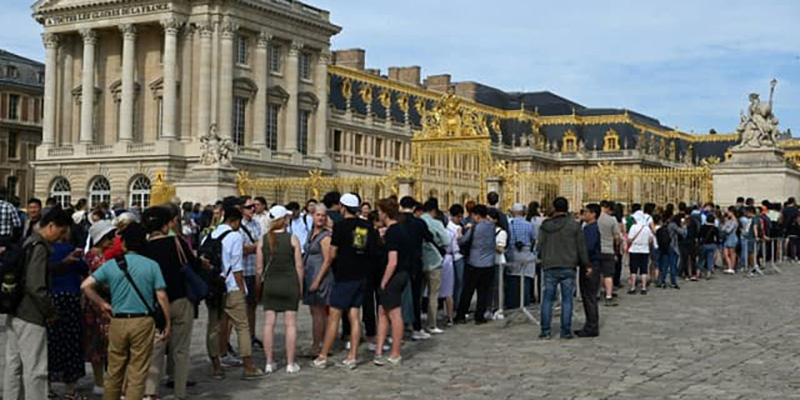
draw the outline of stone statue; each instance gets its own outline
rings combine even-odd
[[[216,123],[212,123],[210,127],[209,133],[200,138],[201,146],[200,164],[206,166],[217,166],[230,167],[232,162],[233,154],[235,153],[236,147],[232,140],[228,138],[221,138],[218,133],[218,128]]]
[[[777,141],[780,134],[778,127],[779,121],[772,112],[774,92],[777,82],[774,78],[770,83],[770,95],[768,103],[762,104],[758,93],[754,93],[749,96],[750,104],[746,113],[742,111],[740,117],[740,124],[737,131],[741,138],[741,143],[736,147],[742,149],[751,149],[769,147],[777,147]]]

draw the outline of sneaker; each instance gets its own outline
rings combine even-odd
[[[735,271],[731,269],[725,269],[724,272],[724,274],[731,275],[735,274]]]
[[[327,368],[327,359],[317,358],[312,361],[312,366],[319,369],[323,369]]]
[[[233,355],[229,353],[220,358],[220,362],[223,367],[238,367],[243,365],[243,363],[240,359]]]
[[[367,347],[369,352],[375,352],[377,349],[377,345],[374,343],[368,343]],[[383,350],[386,351],[390,350],[391,347],[387,344],[385,343],[383,347]]]
[[[493,314],[491,319],[494,320],[504,320],[504,314],[502,311],[498,310]]]
[[[387,360],[385,356],[381,355],[375,355],[373,359],[373,364],[377,366],[384,366],[387,362]]]
[[[424,331],[425,330],[422,330],[418,331],[413,331],[411,337],[412,340],[415,341],[426,340],[430,339],[431,335]]]
[[[358,365],[358,363],[356,359],[343,359],[338,365],[347,369],[352,370],[356,369]]]
[[[242,380],[257,380],[263,378],[266,374],[261,370],[257,368],[253,368],[251,369],[245,369],[242,376]]]
[[[265,366],[264,370],[265,374],[272,374],[277,368],[277,364],[275,363],[266,363]]]
[[[551,339],[551,335],[549,334],[541,334],[537,337],[541,340],[549,340]]]
[[[298,373],[301,369],[299,365],[296,363],[292,363],[294,364],[287,365],[286,370],[287,373],[290,374],[294,374]]]
[[[429,334],[439,335],[437,334],[442,334],[445,332],[437,327],[433,327],[435,328],[430,328],[428,331],[431,333]]]
[[[104,387],[95,385],[96,386],[93,386],[92,394],[98,396],[102,396],[104,393]]]
[[[387,361],[391,364],[395,366],[397,366],[401,365],[402,361],[402,356],[394,357],[389,357],[388,356]]]
[[[446,325],[448,327],[452,327],[454,324],[454,319],[449,317],[448,317]]]
[[[680,287],[680,286],[676,284],[672,284],[671,287],[673,289],[678,289],[679,291]]]
[[[641,295],[647,295],[648,290],[645,288],[646,289],[642,289],[640,292]]]
[[[605,305],[611,307],[618,306],[618,302],[616,298],[612,297],[613,298],[606,298],[605,303]]]

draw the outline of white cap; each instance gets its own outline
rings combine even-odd
[[[357,208],[360,206],[360,202],[357,196],[353,194],[349,193],[347,193],[340,197],[340,204],[346,207],[351,208]]]
[[[523,205],[519,203],[515,203],[511,208],[511,212],[523,212],[525,209],[524,205]]]
[[[101,220],[92,225],[89,230],[89,234],[92,240],[92,243],[96,245],[107,235],[115,230],[114,225],[109,221],[105,220]]]
[[[278,220],[285,217],[290,214],[290,211],[283,206],[281,205],[277,205],[272,207],[269,211],[271,221],[272,220]]]

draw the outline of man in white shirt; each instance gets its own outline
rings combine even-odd
[[[270,223],[270,219],[269,215],[267,202],[264,197],[259,196],[254,198],[255,204],[255,213],[252,218],[257,221],[260,225],[261,236],[266,235],[269,231]]]
[[[464,213],[464,207],[458,204],[454,204],[449,210],[450,217],[448,222],[447,229],[455,238],[455,248],[453,254],[454,286],[453,291],[453,300],[455,305],[459,304],[463,284],[464,264],[465,262],[463,256],[460,251],[458,240],[462,235],[462,221]]]
[[[301,245],[301,252],[305,252],[304,248],[308,238],[311,226],[308,224],[308,220],[301,214],[300,205],[296,202],[291,202],[286,205],[286,209],[290,211],[292,215],[288,228],[289,232],[297,237]]]
[[[242,219],[242,212],[237,208],[232,207],[224,210],[224,221],[209,235],[213,239],[219,238],[225,235],[222,241],[222,258],[221,276],[225,277],[226,291],[219,308],[209,305],[209,317],[207,333],[207,346],[214,370],[214,379],[224,379],[220,361],[221,350],[220,331],[223,313],[229,319],[236,330],[238,338],[239,351],[244,365],[243,379],[257,379],[263,376],[263,372],[254,365],[252,358],[252,350],[245,297],[247,292],[243,274],[243,258],[244,240],[242,235],[239,231]]]

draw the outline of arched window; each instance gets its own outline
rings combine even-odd
[[[139,206],[142,209],[149,207],[150,203],[151,185],[150,179],[142,175],[138,175],[132,182],[130,189],[130,203],[131,207]]]
[[[55,198],[56,202],[63,207],[68,207],[71,203],[71,184],[67,179],[63,177],[58,177],[53,183],[50,193],[51,197]]]
[[[101,176],[93,180],[90,186],[90,207],[94,208],[95,207],[102,203],[110,204],[111,196],[111,190],[110,183],[107,178]]]

